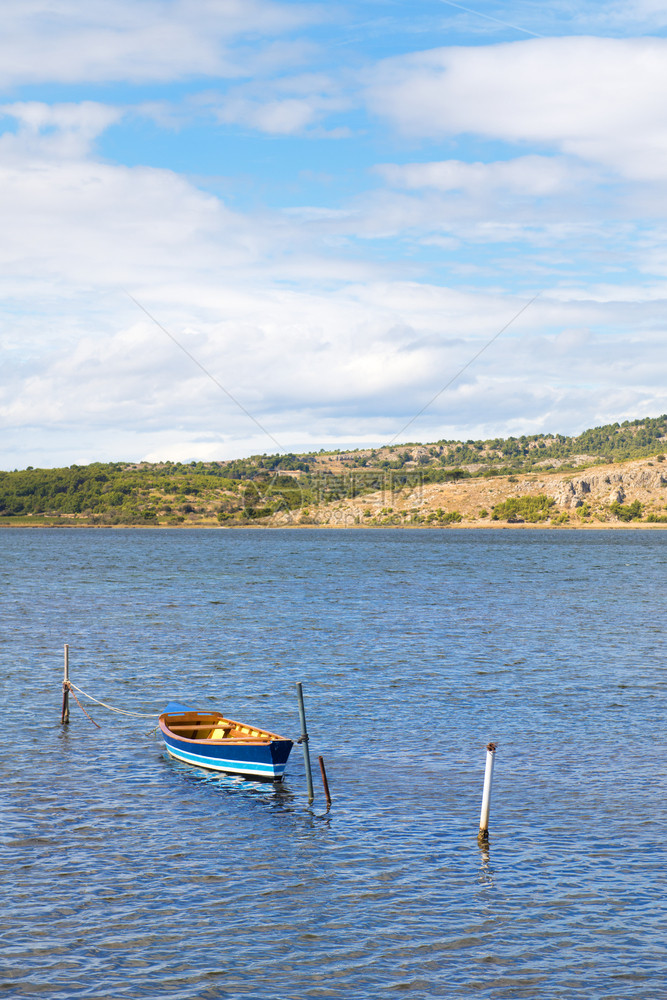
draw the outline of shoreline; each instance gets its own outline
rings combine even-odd
[[[69,523],[16,524],[0,523],[0,529],[15,530],[20,529],[37,530],[41,529],[90,530],[181,531],[187,530],[210,531],[234,531],[241,530],[264,531],[314,530],[331,531],[379,531],[383,530],[400,531],[459,531],[482,530],[486,531],[517,530],[558,531],[608,531],[667,530],[667,523],[626,522],[566,524],[487,522],[439,525],[403,524],[384,524],[376,525],[354,524],[241,524],[235,525],[205,524],[153,525]]]

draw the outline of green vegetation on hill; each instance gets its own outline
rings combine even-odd
[[[662,462],[667,444],[667,415],[592,428],[577,436],[539,435],[465,442],[441,441],[431,444],[405,444],[375,449],[296,455],[259,455],[233,461],[147,464],[101,463],[57,469],[32,469],[0,473],[0,517],[3,521],[30,518],[69,523],[73,520],[104,524],[173,524],[208,521],[248,524],[282,510],[306,509],[321,504],[349,500],[378,490],[392,491],[472,477],[506,475],[557,468],[564,472],[577,466],[655,456]],[[540,521],[548,516],[546,509],[496,509],[496,516]],[[619,507],[618,518],[634,519],[638,511]]]
[[[667,414],[659,417],[616,423],[588,430],[577,436],[545,434],[462,442],[443,440],[430,444],[412,443],[369,449],[312,453],[303,455],[259,455],[223,463],[230,478],[253,479],[268,472],[293,471],[316,477],[358,471],[358,484],[379,474],[395,473],[397,483],[404,476],[407,483],[415,481],[417,472],[422,482],[441,482],[471,474],[504,474],[556,467],[576,466],[584,455],[587,464],[622,461],[654,455],[665,449],[667,442]]]
[[[377,465],[387,468],[404,468],[411,464],[430,468],[435,464],[451,467],[480,464],[502,471],[526,471],[535,466],[548,468],[550,461],[560,464],[578,460],[577,456],[585,456],[599,462],[616,462],[653,455],[665,448],[667,433],[667,414],[656,418],[647,418],[602,426],[572,437],[547,434],[462,442],[442,440],[430,445],[395,445],[388,456],[386,448],[376,452],[340,453],[343,461],[352,465]]]
[[[509,499],[494,506],[492,512],[492,520],[503,520],[508,522],[519,521],[534,523],[546,521],[550,516],[551,508],[555,505],[555,501],[543,494],[535,496],[526,495]]]
[[[0,517],[21,517],[41,515],[63,519],[84,515],[95,523],[114,524],[181,523],[197,515],[222,520],[240,515],[247,519],[263,516],[273,510],[302,505],[302,492],[292,477],[268,476],[265,484],[258,475],[252,483],[230,478],[223,463],[206,463],[150,465],[96,464],[49,470],[35,469],[0,473]]]

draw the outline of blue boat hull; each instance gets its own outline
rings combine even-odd
[[[171,703],[160,717],[159,726],[168,753],[175,758],[190,764],[225,773],[238,775],[249,778],[275,782],[282,780],[293,741],[261,729],[226,719],[218,713],[198,711],[176,703]]]
[[[293,742],[289,740],[274,741],[262,746],[243,745],[235,747],[200,743],[196,741],[184,740],[163,733],[166,750],[175,758],[191,764],[227,773],[241,775],[248,778],[275,781],[282,780]]]

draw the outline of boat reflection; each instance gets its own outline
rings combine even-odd
[[[165,765],[179,775],[179,780],[183,779],[201,785],[206,785],[213,793],[237,796],[240,795],[263,801],[278,809],[291,810],[295,802],[295,795],[283,781],[273,782],[254,780],[187,764],[165,755],[163,759]]]

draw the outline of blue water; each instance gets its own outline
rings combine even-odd
[[[0,761],[3,904],[0,913],[0,995],[24,998],[346,998],[383,997],[587,1000],[665,996],[667,977],[664,826],[667,820],[664,708],[667,532],[213,530],[209,531],[7,529],[0,532],[0,650],[5,721]],[[288,736],[299,736],[295,682],[303,682],[316,781],[316,802],[309,808],[301,747],[294,747],[283,789],[210,774],[167,759],[153,731],[159,711],[172,698],[189,699]],[[149,718],[124,717],[81,699],[100,730],[71,701],[71,723],[60,726],[63,643],[70,644],[70,679],[98,699]],[[477,843],[486,743],[497,741],[488,851]],[[334,800],[326,812],[316,755],[323,754]]]

